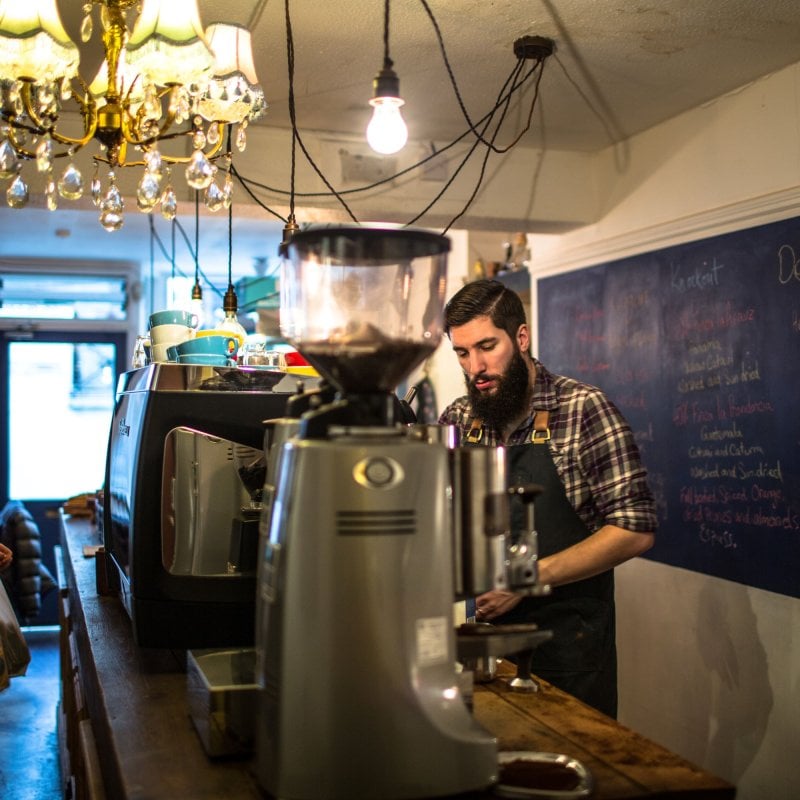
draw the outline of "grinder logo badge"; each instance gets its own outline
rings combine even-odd
[[[120,421],[118,426],[119,430],[119,436],[125,436],[130,437],[131,427],[126,423],[126,419],[123,417]]]

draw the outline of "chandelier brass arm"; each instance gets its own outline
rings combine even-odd
[[[4,121],[9,124],[8,139],[21,156],[28,159],[36,159],[36,152],[28,148],[25,139],[25,134],[35,137],[45,136],[61,145],[65,145],[67,149],[52,154],[53,158],[64,157],[87,145],[94,138],[97,128],[96,103],[89,92],[87,86],[80,80],[87,95],[83,98],[74,97],[84,121],[84,134],[79,137],[68,136],[58,131],[55,126],[56,115],[50,110],[57,101],[55,97],[49,103],[41,99],[42,91],[51,91],[29,79],[20,79],[19,86],[9,88],[6,101],[3,106],[1,114]]]
[[[101,210],[100,221],[110,231],[123,225],[123,198],[115,186],[115,168],[145,166],[137,195],[137,208],[149,213],[159,206],[164,217],[173,218],[177,210],[177,197],[168,177],[162,186],[162,165],[186,165],[186,181],[192,189],[205,192],[205,203],[212,211],[230,203],[230,147],[224,147],[227,129],[235,127],[237,149],[245,149],[247,123],[261,115],[267,106],[253,68],[249,31],[238,25],[216,23],[203,32],[195,0],[88,0],[80,36],[85,43],[92,37],[92,11],[99,6],[105,59],[96,78],[89,84],[77,73],[78,49],[65,32],[54,0],[26,0],[36,5],[30,13],[16,0],[0,0],[0,179],[9,179],[5,197],[11,207],[22,207],[28,203],[28,186],[22,171],[25,162],[35,161],[37,171],[44,174],[47,206],[56,209],[59,196],[73,201],[83,194],[84,180],[70,157],[96,140],[101,150],[92,154],[95,164],[108,164],[108,189],[104,194],[96,168],[91,195]],[[225,158],[225,187],[216,186],[217,167],[212,162]],[[161,153],[162,143],[189,140],[190,147]],[[51,174],[56,158],[70,161],[59,181]],[[65,110],[70,102],[82,121],[68,124]],[[134,24],[129,31],[127,13],[139,5]],[[131,157],[131,148],[142,154]]]

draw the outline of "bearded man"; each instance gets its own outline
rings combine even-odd
[[[445,306],[445,329],[464,374],[468,394],[448,405],[438,422],[458,427],[462,446],[506,446],[511,484],[537,483],[544,489],[535,501],[536,528],[538,532],[540,581],[553,587],[549,596],[529,597],[506,591],[490,591],[476,598],[476,619],[494,624],[534,623],[553,632],[553,638],[533,651],[532,672],[610,716],[617,717],[617,689],[613,567],[650,549],[657,524],[654,501],[633,435],[622,414],[600,389],[551,372],[529,354],[530,336],[520,296],[497,281],[481,280],[464,285]],[[520,508],[512,517],[512,538],[521,532],[524,516]]]

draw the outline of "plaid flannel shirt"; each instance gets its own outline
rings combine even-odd
[[[647,533],[656,531],[657,523],[654,500],[632,431],[621,413],[600,389],[570,378],[550,373],[538,360],[534,359],[536,374],[529,414],[504,444],[511,445],[530,444],[533,427],[533,415],[536,410],[549,410],[550,439],[547,444],[570,503],[592,533],[608,523],[635,532]],[[440,416],[439,423],[457,425],[463,444],[473,418],[468,397],[464,396],[451,403]],[[502,444],[499,432],[486,424],[481,443],[488,446]]]

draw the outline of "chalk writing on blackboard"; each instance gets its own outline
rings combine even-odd
[[[800,220],[787,220],[538,280],[539,357],[549,368],[602,387],[628,418],[648,469],[661,521],[655,548],[645,557],[800,598],[800,412],[796,398],[800,391]]]

